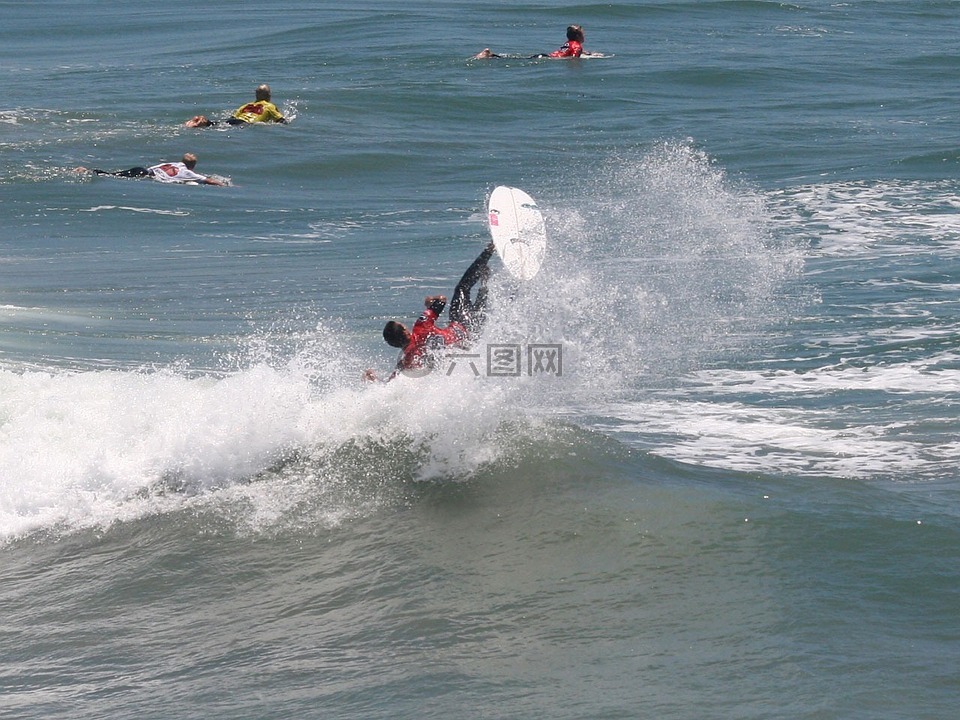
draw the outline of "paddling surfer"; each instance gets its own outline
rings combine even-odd
[[[556,51],[549,53],[542,53],[529,56],[531,59],[542,58],[578,58],[585,54],[590,56],[590,52],[585,52],[583,48],[584,36],[584,32],[582,26],[578,25],[571,25],[567,27],[566,34],[567,41]],[[486,48],[472,57],[475,59],[486,59],[499,58],[504,56],[492,52],[489,48]]]
[[[197,163],[197,156],[192,153],[185,153],[181,162],[168,162],[146,167],[139,166],[119,171],[106,171],[98,169],[89,170],[84,167],[77,167],[75,171],[83,173],[90,172],[99,175],[106,175],[130,178],[150,178],[163,183],[194,184],[205,184],[225,187],[227,183],[217,179],[197,173],[194,169]]]
[[[185,127],[208,127],[220,124],[221,122],[231,125],[244,125],[258,123],[284,123],[288,122],[276,106],[271,101],[271,90],[268,84],[262,84],[255,89],[255,100],[240,107],[229,117],[222,121],[209,119],[202,115],[197,115],[184,122]]]

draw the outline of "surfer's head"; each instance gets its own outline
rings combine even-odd
[[[270,88],[268,84],[262,84],[257,87],[255,92],[256,100],[261,101],[265,101],[269,102],[271,98],[271,92]]]
[[[191,170],[196,166],[197,162],[197,156],[194,154],[189,152],[184,154],[182,161],[187,168]]]
[[[584,33],[581,25],[569,25],[566,31],[566,38],[569,40],[574,40],[583,43],[584,41]]]
[[[214,124],[209,119],[202,115],[195,115],[184,123],[186,127],[194,128],[199,127],[208,127]]]
[[[390,346],[401,349],[405,347],[410,339],[410,333],[406,327],[401,323],[396,321],[388,321],[384,327],[383,332],[384,339]]]

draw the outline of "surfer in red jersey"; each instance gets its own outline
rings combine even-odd
[[[549,54],[548,57],[555,58],[563,58],[574,57],[579,58],[583,53],[584,32],[581,26],[577,25],[572,25],[567,27],[566,34],[567,42],[559,49]]]
[[[557,50],[548,54],[543,53],[530,56],[530,58],[578,58],[585,54],[590,55],[589,51],[585,53],[583,48],[584,34],[582,26],[578,25],[569,25],[566,31],[567,42]],[[489,48],[486,48],[472,57],[475,59],[486,59],[499,58],[504,56],[492,52]]]
[[[465,347],[480,331],[484,322],[487,297],[486,281],[489,276],[488,262],[495,249],[491,241],[463,275],[455,288],[449,311],[449,323],[444,327],[438,327],[436,323],[448,302],[444,295],[429,296],[424,299],[424,310],[411,329],[396,320],[387,322],[383,330],[383,337],[388,344],[402,350],[395,369],[387,380],[393,379],[398,373],[405,372],[414,376],[425,376],[437,365],[439,352],[446,347]],[[377,377],[373,370],[367,369],[363,375],[366,380],[375,381]],[[475,298],[471,301],[471,291],[480,282]]]

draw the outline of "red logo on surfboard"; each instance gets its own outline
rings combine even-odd
[[[489,212],[489,224],[492,226],[498,226],[498,212]]]

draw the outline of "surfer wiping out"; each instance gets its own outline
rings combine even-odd
[[[567,42],[554,52],[547,54],[542,53],[529,56],[531,58],[578,58],[584,55],[591,55],[583,49],[584,35],[583,28],[579,25],[569,25],[566,31]],[[472,57],[475,59],[484,59],[499,58],[504,56],[492,52],[489,48],[486,48]]]
[[[84,167],[79,167],[74,170],[82,173],[91,172],[98,175],[109,175],[130,178],[151,178],[160,182],[187,184],[187,183],[225,186],[229,183],[214,178],[196,173],[194,169],[197,163],[197,156],[191,153],[185,153],[181,162],[172,162],[162,163],[148,167],[135,167],[119,171],[106,171],[98,169],[89,170]]]
[[[195,115],[183,124],[187,127],[208,127],[220,124],[221,122],[231,125],[243,125],[255,123],[266,123],[270,122],[287,123],[286,119],[278,109],[271,101],[271,90],[268,84],[262,84],[256,88],[254,102],[245,104],[239,108],[229,117],[222,121],[209,119],[202,115]]]
[[[490,272],[488,261],[496,249],[491,241],[465,272],[455,288],[449,310],[449,323],[445,328],[435,325],[448,300],[444,295],[428,296],[424,301],[425,308],[411,329],[396,321],[390,321],[384,326],[383,337],[388,344],[402,350],[394,371],[387,379],[389,381],[402,372],[413,371],[417,375],[425,375],[435,367],[439,359],[438,353],[446,347],[466,347],[481,332],[484,321],[487,298],[486,282]],[[364,379],[374,381],[378,379],[372,368],[364,372]],[[474,286],[480,283],[473,301],[471,295]]]

